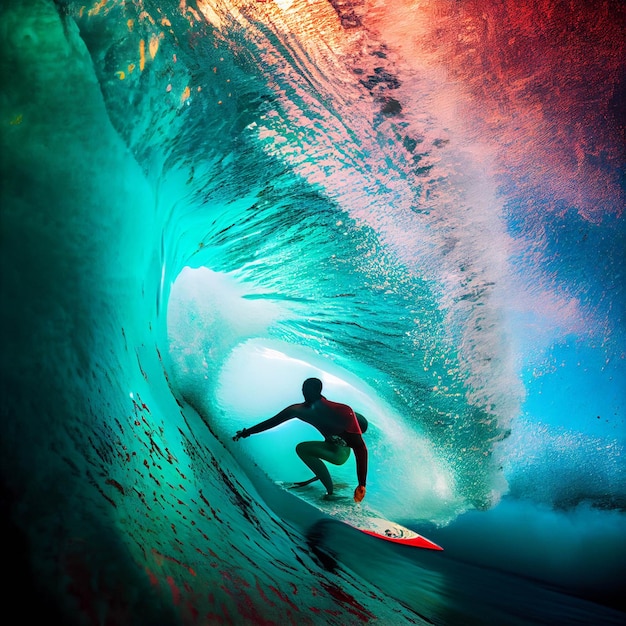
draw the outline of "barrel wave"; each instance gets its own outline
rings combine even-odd
[[[626,551],[625,297],[624,6],[620,1],[470,0],[336,2],[332,0],[104,0],[97,2],[27,0],[0,8],[2,41],[1,154],[2,501],[5,542],[12,546],[6,602],[27,618],[77,625],[272,624],[623,624]],[[370,465],[367,496],[362,505],[423,534],[445,548],[439,553],[383,543],[328,516],[280,488],[280,482],[309,478],[293,447],[315,433],[296,421],[236,443],[231,435],[299,401],[302,379],[321,377],[327,396],[367,416]],[[354,488],[354,459],[333,473],[339,488]]]

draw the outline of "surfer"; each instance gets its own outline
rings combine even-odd
[[[355,455],[358,484],[354,492],[354,502],[361,502],[365,496],[368,456],[367,448],[362,436],[367,426],[367,422],[363,416],[357,414],[347,405],[329,401],[322,394],[322,381],[316,378],[309,378],[302,384],[303,403],[294,404],[287,407],[274,416],[254,426],[237,431],[233,438],[234,441],[271,429],[293,418],[298,418],[316,428],[324,437],[324,441],[308,441],[299,443],[296,447],[296,452],[301,459],[315,474],[314,478],[295,485],[304,486],[319,479],[327,490],[327,496],[333,495],[333,481],[323,460],[339,466],[346,462],[352,449]]]

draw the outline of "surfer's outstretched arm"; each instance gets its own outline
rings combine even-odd
[[[235,442],[241,438],[246,438],[252,435],[271,429],[296,416],[294,412],[298,405],[293,405],[284,409],[274,416],[255,425],[250,428],[245,428],[236,432],[236,434],[232,437]]]
[[[365,497],[368,462],[368,451],[365,442],[360,434],[354,433],[345,433],[342,435],[348,445],[353,449],[355,455],[358,485],[354,493],[354,501],[359,502]]]

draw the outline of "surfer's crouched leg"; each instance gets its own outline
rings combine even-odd
[[[322,460],[338,465],[345,463],[350,454],[350,448],[327,441],[311,441],[299,443],[296,447],[296,452],[301,459],[313,472],[321,481],[327,491],[328,495],[332,495],[333,491],[333,483],[329,472]]]

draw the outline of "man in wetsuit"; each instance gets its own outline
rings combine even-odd
[[[316,428],[324,437],[324,441],[309,441],[298,444],[296,450],[299,457],[315,473],[315,478],[296,484],[301,487],[319,478],[326,489],[328,497],[333,494],[333,481],[323,460],[340,466],[346,462],[352,449],[355,455],[358,484],[354,493],[354,501],[359,502],[365,497],[368,456],[368,451],[362,436],[362,430],[356,413],[347,405],[329,401],[321,395],[322,383],[318,378],[310,378],[304,381],[302,389],[305,402],[288,406],[276,415],[252,427],[239,430],[232,439],[235,441],[271,429],[293,418],[298,418]],[[360,416],[363,424],[366,420]]]

